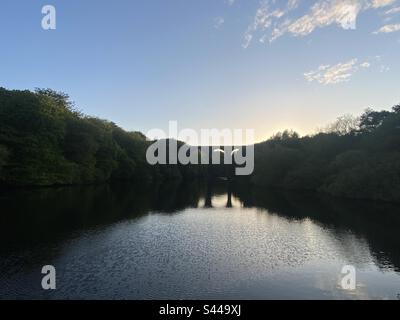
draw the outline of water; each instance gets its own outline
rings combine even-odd
[[[229,187],[226,182],[207,186],[191,185],[167,185],[143,189],[130,185],[58,188],[2,193],[0,197],[0,299],[291,299],[397,299],[400,292],[400,218],[398,205],[357,201],[346,201],[307,194],[274,192],[270,190]],[[41,289],[41,268],[45,265],[55,265],[57,272],[57,291],[45,291]],[[356,267],[356,290],[348,291],[341,288],[342,269],[346,264]]]

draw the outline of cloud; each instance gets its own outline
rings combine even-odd
[[[371,5],[372,5],[373,8],[378,8],[387,6],[391,5],[397,1],[395,0],[373,0]]]
[[[214,28],[216,29],[220,29],[225,22],[225,19],[222,17],[216,17],[214,20]]]
[[[299,0],[287,0],[284,7],[277,7],[271,8],[275,6],[275,0],[264,0],[260,2],[260,5],[256,12],[253,22],[248,28],[244,36],[244,40],[243,47],[246,48],[249,46],[253,38],[253,34],[260,30],[265,31],[271,27],[274,21],[278,20],[285,16],[289,12],[297,8],[299,4]],[[280,1],[280,3],[284,3],[284,1]],[[260,40],[263,38],[261,36]]]
[[[400,31],[400,24],[388,24],[383,26],[378,30],[372,33],[376,34],[385,33],[390,33],[398,31]]]
[[[301,0],[262,0],[257,10],[253,21],[245,32],[243,47],[247,48],[256,37],[262,42],[271,42],[286,34],[290,34],[297,37],[303,37],[309,35],[317,29],[334,25],[346,30],[356,28],[357,20],[358,16],[364,11],[369,10],[375,10],[395,4],[399,0],[324,0],[304,1],[300,3],[308,6],[305,14],[295,17]]]
[[[287,6],[289,10],[291,10],[295,9],[299,6],[300,0],[289,0]]]
[[[400,13],[400,7],[395,7],[385,12],[386,15],[390,15],[398,13]]]
[[[322,1],[318,2],[311,8],[311,12],[293,22],[288,28],[289,32],[296,36],[304,36],[310,34],[317,28],[322,28],[334,24],[340,25],[343,29],[355,29],[357,17],[362,9],[362,6],[359,1],[348,0],[350,1]]]
[[[309,82],[315,81],[321,84],[325,85],[329,85],[336,84],[350,81],[352,75],[361,69],[365,69],[371,66],[370,62],[366,61],[359,63],[357,58],[351,60],[344,63],[339,63],[333,66],[327,65],[323,65],[319,66],[317,70],[311,71],[304,74],[304,78]]]

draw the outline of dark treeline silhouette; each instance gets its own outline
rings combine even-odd
[[[111,122],[87,116],[77,110],[66,94],[47,89],[38,89],[34,92],[28,91],[11,91],[0,87],[0,185],[11,186],[39,186],[89,184],[116,180],[139,181],[143,184],[176,180],[191,180],[209,175],[217,176],[226,175],[231,176],[233,166],[173,165],[148,165],[145,155],[147,148],[152,142],[139,132],[127,132]],[[375,111],[368,109],[358,118],[343,116],[326,129],[317,134],[303,137],[292,131],[287,131],[277,134],[267,141],[255,146],[255,170],[252,176],[237,180],[261,186],[324,192],[335,196],[392,201],[400,201],[400,106],[396,106],[390,111]]]
[[[340,118],[326,130],[312,136],[300,137],[296,132],[286,131],[276,135],[266,142],[256,145],[255,150],[255,171],[251,179],[252,183],[260,186],[279,187],[287,189],[310,190],[324,192],[335,196],[392,201],[400,201],[400,105],[393,107],[392,112],[386,111],[379,112],[368,109],[358,118],[347,116]]]
[[[113,180],[139,181],[144,184],[166,180],[181,179],[190,179],[197,175],[200,169],[196,166],[151,166],[147,163],[145,155],[147,148],[151,142],[142,134],[138,132],[127,132],[111,122],[87,116],[76,110],[66,94],[53,91],[49,89],[38,89],[34,92],[26,91],[10,91],[0,87],[0,184],[11,186],[38,186],[88,184]]]

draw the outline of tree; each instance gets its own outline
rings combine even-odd
[[[278,141],[292,140],[299,139],[299,137],[300,137],[298,133],[292,130],[284,130],[286,131],[276,133],[276,134],[272,136],[271,140]]]
[[[382,111],[378,112],[369,108],[365,110],[364,114],[361,115],[360,120],[360,131],[363,132],[371,132],[378,128],[383,122],[390,114],[390,112],[386,111]]]
[[[333,123],[326,128],[325,132],[328,133],[333,133],[341,136],[346,135],[352,134],[358,131],[359,129],[359,125],[360,119],[349,114],[347,114],[340,117]]]
[[[5,164],[6,165],[9,155],[9,152],[6,146],[0,145],[0,173],[1,175],[2,168]],[[1,176],[0,179],[1,181]]]

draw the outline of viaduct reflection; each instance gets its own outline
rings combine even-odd
[[[233,184],[232,180],[228,178],[222,179],[215,178],[213,179],[209,179],[207,183],[205,195],[205,200],[204,207],[207,208],[213,208],[213,205],[212,200],[216,193],[216,185],[220,185],[221,184],[217,182],[218,179],[220,183],[221,181],[225,181],[226,183],[223,194],[225,194],[226,192],[227,198],[225,207],[228,208],[233,208],[233,203],[232,199],[233,193]]]

